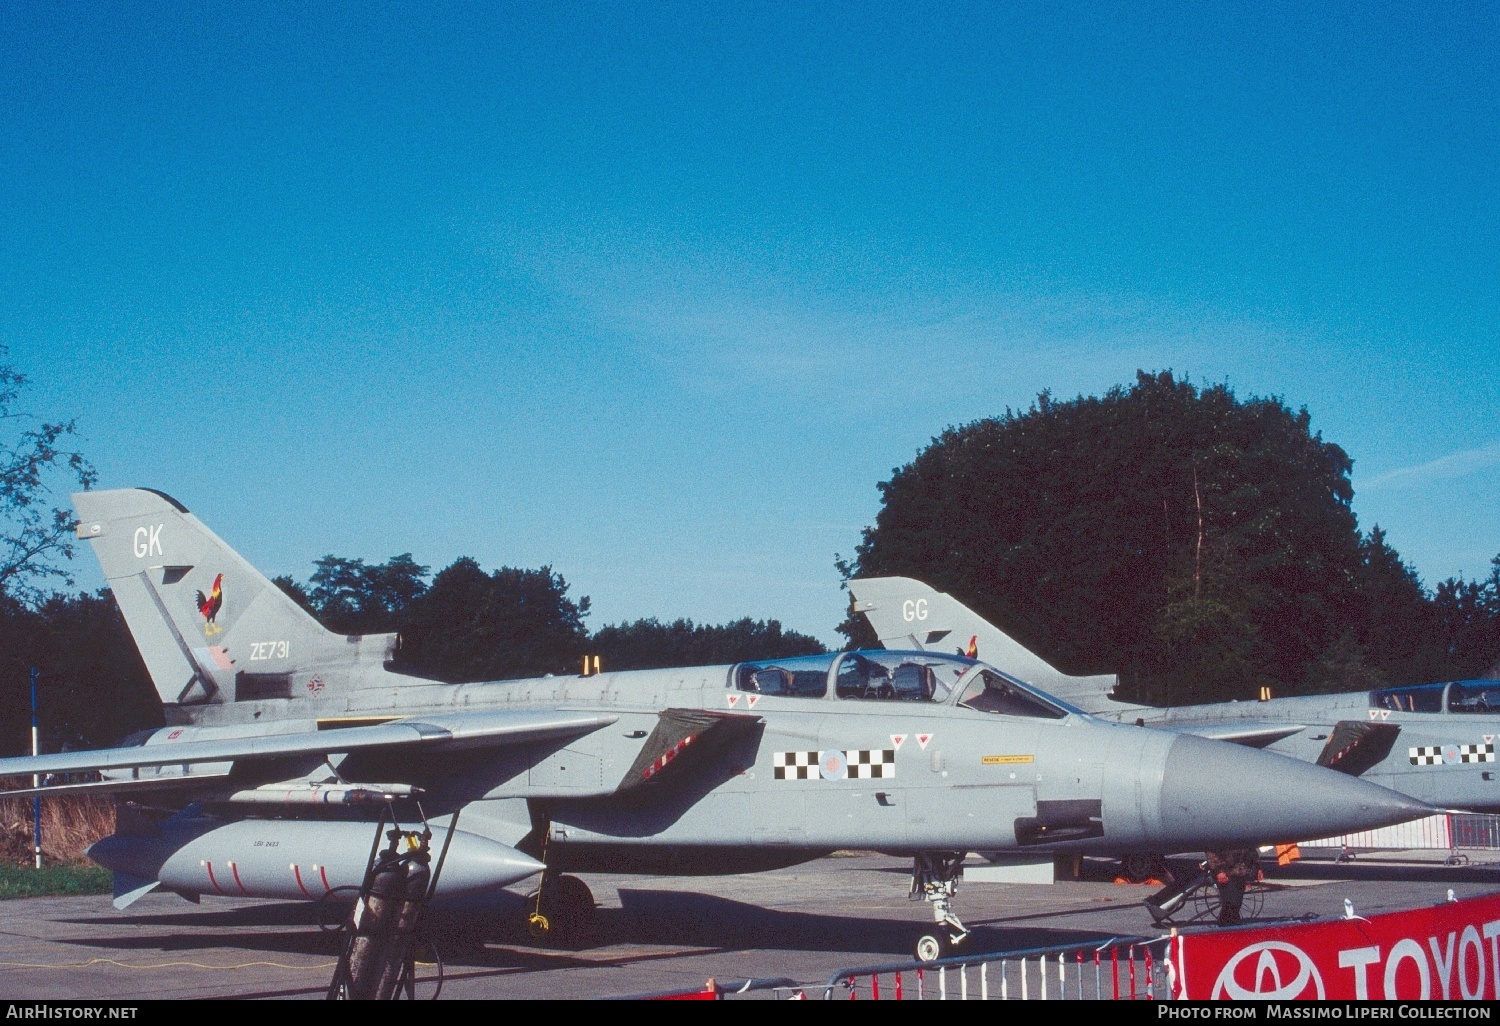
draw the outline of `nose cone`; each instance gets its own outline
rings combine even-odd
[[[437,889],[439,894],[452,895],[501,887],[523,880],[540,872],[545,868],[541,862],[511,847],[458,829],[454,832],[453,841],[442,866]]]
[[[1183,734],[1174,740],[1167,756],[1160,795],[1160,822],[1165,841],[1192,846],[1243,846],[1302,841],[1379,828],[1432,814],[1435,810],[1414,799],[1349,775],[1276,754]]]

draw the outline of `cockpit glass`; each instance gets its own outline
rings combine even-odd
[[[1500,713],[1500,680],[1456,681],[1449,686],[1447,703],[1449,711],[1453,713],[1466,713],[1495,714]]]
[[[1438,713],[1442,711],[1443,691],[1446,685],[1439,683],[1386,689],[1370,692],[1369,699],[1371,708],[1405,712]]]
[[[1056,719],[1067,715],[1066,711],[1044,700],[1039,696],[987,667],[969,680],[959,701],[960,705],[983,712],[1015,716]]]
[[[808,656],[741,664],[734,669],[735,686],[739,691],[766,695],[816,698],[826,695],[828,671],[839,653]]]
[[[835,692],[838,698],[879,701],[946,702],[959,679],[975,665],[973,660],[930,653],[873,650],[847,653],[843,656],[836,671]]]

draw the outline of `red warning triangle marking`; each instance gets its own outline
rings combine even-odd
[[[737,694],[731,694],[727,696],[729,706],[733,707],[737,705],[740,696]]]
[[[1493,742],[1494,735],[1483,735],[1484,743],[1489,744]]]
[[[747,706],[750,708],[754,708],[761,696],[757,694],[750,694],[747,699]]]
[[[926,733],[919,733],[914,736],[920,746],[924,751],[933,735]]]
[[[1369,719],[1373,721],[1377,718],[1379,714],[1379,710],[1373,709],[1369,709]]]
[[[907,736],[904,734],[894,734],[889,736],[894,748],[899,749],[903,744]]]

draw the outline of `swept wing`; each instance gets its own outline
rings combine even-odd
[[[325,756],[370,751],[398,752],[437,751],[525,744],[585,735],[617,721],[614,715],[540,710],[503,710],[487,712],[415,717],[373,725],[293,733],[223,738],[212,740],[154,741],[140,746],[0,759],[0,776],[12,776],[130,770],[212,763],[217,764],[308,756]],[[103,781],[104,789],[127,790],[144,783],[136,780]],[[6,795],[30,794],[48,787],[9,790]],[[197,779],[191,773],[178,784]]]

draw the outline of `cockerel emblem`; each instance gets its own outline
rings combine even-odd
[[[221,573],[215,577],[210,592],[207,596],[200,590],[196,592],[196,601],[199,612],[205,619],[204,633],[206,637],[211,637],[220,632],[223,628],[216,623],[216,617],[222,606],[223,600],[223,592],[222,588],[223,574]]]

